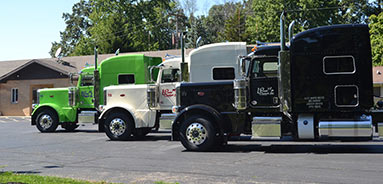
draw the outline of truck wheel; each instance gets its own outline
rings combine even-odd
[[[114,113],[106,119],[104,124],[105,126],[105,132],[108,137],[112,140],[125,140],[129,139],[132,133],[133,125],[132,119],[122,113]]]
[[[75,129],[79,127],[79,125],[75,123],[65,123],[61,125],[63,129],[64,128],[66,131],[70,132],[73,132]]]
[[[187,119],[181,124],[180,131],[180,139],[182,144],[187,150],[194,151],[205,151],[209,150],[214,147],[216,142],[215,139],[215,132],[216,132],[211,120],[205,117],[196,115],[198,116],[193,116]]]
[[[57,128],[59,124],[57,115],[51,110],[49,109],[44,109],[37,115],[36,122],[36,126],[40,132],[44,133],[45,132],[54,132]]]

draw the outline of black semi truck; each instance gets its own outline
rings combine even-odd
[[[179,140],[187,150],[198,151],[204,151],[225,143],[230,135],[249,134],[255,137],[280,137],[289,136],[297,140],[346,139],[357,140],[372,140],[374,131],[382,135],[383,127],[382,111],[374,108],[373,95],[371,50],[368,26],[359,24],[326,26],[307,30],[292,37],[292,23],[289,28],[290,45],[286,45],[285,40],[284,15],[281,14],[281,40],[279,53],[271,52],[240,57],[238,61],[244,78],[239,80],[230,81],[199,83],[183,83],[176,89],[177,95],[177,105],[172,110],[178,113],[172,125],[172,140]]]

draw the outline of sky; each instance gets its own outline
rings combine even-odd
[[[17,60],[29,59],[48,58],[50,57],[49,52],[51,47],[51,43],[55,41],[60,41],[60,36],[59,32],[65,30],[65,23],[62,17],[63,12],[71,13],[72,6],[80,0],[0,0],[0,61]],[[197,0],[197,15],[205,14],[212,5],[222,3],[218,0]]]

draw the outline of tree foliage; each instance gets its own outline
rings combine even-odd
[[[63,13],[62,17],[67,25],[64,31],[60,32],[60,36],[61,40],[60,42],[52,42],[52,46],[49,54],[53,57],[57,49],[61,47],[63,56],[71,55],[75,49],[80,40],[84,39],[83,37],[89,36],[89,32],[88,30],[92,25],[90,19],[89,21],[89,16],[92,10],[91,3],[85,0],[81,0],[81,1],[73,5],[72,9],[72,13]]]
[[[236,9],[235,13],[230,16],[225,23],[223,32],[220,34],[223,39],[231,42],[240,41],[246,41],[248,37],[246,31],[246,27],[245,22],[246,18],[245,16],[244,7],[240,4],[238,4],[236,8]]]
[[[371,15],[370,20],[370,26],[369,24],[370,29],[371,41],[373,60],[373,64],[382,66],[383,64],[383,12],[381,12],[378,16],[374,15]]]
[[[89,30],[92,39],[83,41],[90,41],[99,46],[100,53],[111,53],[120,48],[120,52],[139,51],[165,49],[170,48],[170,44],[172,28],[169,24],[169,14],[175,4],[169,1],[165,0],[139,1],[141,0],[122,1],[94,0],[93,3],[94,8],[89,17],[94,25]]]
[[[206,15],[195,16],[197,9],[196,0],[81,0],[72,7],[72,13],[63,13],[63,18],[67,26],[60,34],[61,40],[57,42],[52,42],[52,47],[50,53],[53,56],[57,48],[62,47],[63,56],[93,54],[93,47],[98,44],[100,53],[114,53],[118,48],[122,52],[171,49],[179,47],[179,34],[187,30],[186,46],[190,48],[196,47],[196,41],[200,36],[202,44],[230,41],[246,41],[253,45],[257,41],[266,42],[279,42],[279,18],[283,10],[287,12],[287,22],[296,21],[296,26],[294,32],[297,32],[320,26],[336,24],[357,23],[369,23],[371,30],[371,39],[374,62],[383,65],[382,58],[382,39],[381,25],[382,0],[260,0],[244,0],[240,2],[236,1],[224,0],[224,3],[213,5]]]

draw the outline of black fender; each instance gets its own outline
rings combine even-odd
[[[197,104],[186,107],[182,110],[177,115],[173,122],[172,127],[172,140],[179,140],[179,130],[181,122],[187,115],[198,114],[206,116],[210,118],[214,121],[215,125],[219,132],[221,137],[224,133],[224,130],[227,129],[228,124],[227,126],[226,120],[223,116],[222,114],[212,107],[207,105],[201,104]]]

